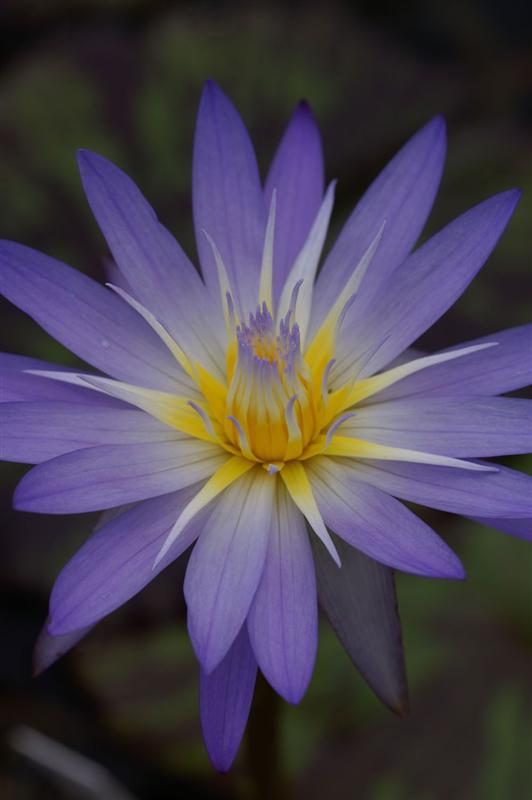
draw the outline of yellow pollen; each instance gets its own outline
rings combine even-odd
[[[292,309],[277,326],[265,300],[249,318],[247,323],[233,324],[227,354],[226,385],[222,385],[202,369],[200,376],[200,387],[206,402],[206,408],[195,408],[203,421],[203,429],[231,453],[262,464],[272,472],[281,469],[285,463],[305,457],[305,452],[311,444],[315,449],[317,440],[336,413],[330,402],[335,396],[328,391],[327,382],[330,366],[321,359],[312,370],[301,351],[300,333],[297,323],[290,324]]]

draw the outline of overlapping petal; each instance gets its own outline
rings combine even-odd
[[[155,557],[166,535],[180,512],[198,487],[189,487],[183,490],[140,503],[120,514],[96,530],[61,571],[54,585],[50,600],[50,619],[47,632],[54,636],[63,636],[91,626],[120,606],[138,592],[190,546],[200,531],[205,518],[201,514],[188,526],[180,540],[174,544],[161,562],[154,568]]]
[[[317,281],[313,311],[313,330],[319,325],[384,221],[386,225],[382,241],[362,290],[367,301],[408,254],[419,236],[431,209],[442,174],[446,148],[445,122],[438,116],[426,125],[409,140],[375,180],[360,200],[345,225],[324,264]]]
[[[283,486],[279,485],[277,494],[267,555],[263,574],[248,616],[248,629],[254,653],[261,670],[273,688],[289,702],[298,703],[306,690],[313,670],[317,646],[317,617],[315,572],[311,548],[304,518],[292,502]]]
[[[356,298],[348,310],[340,331],[337,352],[338,358],[334,374],[338,381],[342,375],[356,374],[360,358],[365,358],[359,377],[372,374],[385,366],[438,320],[459,297],[488,258],[513,213],[520,196],[519,190],[511,190],[491,197],[457,218],[413,253],[392,273],[368,306],[364,307],[364,298]]]
[[[92,625],[74,631],[63,635],[53,636],[48,632],[48,627],[50,622],[49,617],[40,632],[35,644],[33,652],[33,676],[37,677],[71,649],[92,630]]]
[[[72,451],[96,445],[136,444],[177,441],[183,438],[181,434],[145,413],[126,408],[108,408],[103,406],[62,401],[46,401],[40,402],[17,402],[0,404],[0,458],[5,460],[37,464]]]
[[[375,395],[371,402],[377,402],[417,395],[453,394],[454,396],[469,395],[496,395],[522,388],[532,383],[532,325],[523,325],[502,331],[441,351],[445,353],[462,348],[492,342],[498,343],[495,347],[473,353],[462,359],[439,364],[430,368],[408,376]]]
[[[14,504],[17,509],[42,513],[63,514],[100,510],[173,492],[209,477],[226,457],[218,446],[193,439],[183,441],[161,442],[153,444],[101,445],[74,451],[37,465],[25,475],[15,491]]]
[[[348,462],[344,460],[341,464],[345,481],[364,481],[389,494],[408,501],[449,512],[471,516],[521,518],[532,517],[532,477],[497,464],[497,472],[465,472],[446,467],[399,462],[359,461]]]
[[[0,244],[0,293],[28,314],[50,334],[74,353],[95,367],[117,378],[137,382],[150,387],[175,391],[179,386],[180,368],[162,343],[141,318],[120,299],[85,275],[52,258],[24,246],[3,240]]]
[[[479,457],[526,453],[532,451],[532,401],[513,398],[473,398],[467,397],[455,399],[453,395],[434,395],[394,400],[356,408],[356,415],[347,421],[342,429],[343,434],[395,447],[405,447],[446,456],[467,457]]]
[[[78,161],[84,189],[96,219],[106,239],[115,261],[137,299],[153,313],[183,349],[213,367],[218,367],[213,355],[219,350],[219,336],[223,331],[221,314],[205,289],[197,272],[169,231],[159,222],[153,210],[134,183],[125,173],[102,156],[83,150],[78,152]],[[200,307],[203,314],[197,314]]]
[[[252,701],[257,670],[257,665],[249,641],[245,625],[244,625],[225,657],[215,669],[208,674],[200,669],[200,712],[203,736],[209,755],[214,767],[221,772],[228,771],[234,760],[243,735]]]
[[[312,540],[318,585],[319,601],[348,655],[373,690],[383,703],[402,716],[408,713],[408,694],[401,631],[393,573],[390,569],[368,557],[339,538],[333,538],[341,558],[342,568],[338,569],[322,545],[316,539]]]
[[[266,208],[270,207],[273,189],[277,194],[277,209],[274,248],[273,296],[275,304],[279,296],[286,278],[298,254],[305,242],[321,204],[324,188],[324,166],[320,133],[312,111],[305,102],[300,102],[296,108],[274,156],[265,184],[265,194]]]
[[[125,408],[124,404],[112,398],[102,395],[96,396],[92,390],[62,383],[58,383],[29,373],[24,370],[40,370],[58,372],[64,371],[68,372],[72,371],[62,366],[36,359],[4,353],[0,353],[0,403],[19,401],[52,401],[101,405]]]
[[[307,470],[318,505],[329,528],[350,544],[372,558],[391,567],[415,574],[438,578],[464,579],[465,572],[458,558],[436,533],[397,500],[372,486],[346,478],[342,464],[324,456],[313,460]]]
[[[187,569],[184,587],[188,611],[188,629],[196,653],[204,671],[208,673],[215,669],[224,657],[243,624],[262,576],[268,544],[273,510],[275,481],[259,467],[235,482],[222,494],[193,551]]]
[[[507,534],[526,540],[532,541],[532,516],[525,518],[494,518],[472,517],[473,520],[483,525],[494,528]]]

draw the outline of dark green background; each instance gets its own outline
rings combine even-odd
[[[63,1],[2,0],[0,14],[0,235],[43,249],[101,280],[105,247],[81,192],[73,154],[80,145],[104,153],[131,173],[190,254],[194,256],[190,204],[190,168],[194,117],[203,79],[213,76],[235,100],[252,132],[264,172],[292,106],[303,96],[313,105],[323,131],[328,178],[339,177],[335,231],[372,178],[410,134],[437,112],[445,113],[449,125],[449,161],[426,235],[489,194],[517,185],[526,191],[509,229],[483,272],[451,312],[423,340],[428,350],[527,321],[530,308],[530,251],[532,92],[530,69],[530,13],[527,3],[502,2],[346,4],[170,3],[127,0]],[[1,465],[2,506],[0,712],[0,796],[15,799],[81,797],[15,755],[9,744],[15,725],[27,724],[105,765],[137,798],[304,798],[308,800],[523,800],[532,794],[530,770],[531,563],[527,544],[443,513],[427,512],[424,516],[462,556],[470,580],[455,584],[398,576],[413,712],[408,720],[397,720],[374,699],[324,624],[321,631],[318,663],[309,692],[298,709],[274,702],[263,686],[258,692],[251,734],[230,777],[213,774],[200,741],[195,663],[185,633],[181,584],[183,564],[176,564],[124,608],[102,623],[86,641],[40,679],[30,679],[31,645],[46,614],[47,595],[56,573],[89,532],[95,516],[45,517],[10,512],[10,495],[26,467]],[[71,364],[78,362],[13,307],[1,302],[1,349]],[[507,462],[526,469],[526,458]]]

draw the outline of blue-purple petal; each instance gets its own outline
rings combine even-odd
[[[409,573],[436,578],[464,579],[465,572],[459,558],[432,529],[394,498],[370,485],[355,480],[343,470],[342,464],[321,456],[309,463],[308,474],[320,511],[327,526],[350,544],[372,558],[386,565]]]
[[[159,442],[154,444],[100,445],[68,453],[33,467],[24,477],[15,491],[14,506],[20,510],[54,514],[66,514],[100,510],[173,492],[209,477],[225,459],[222,449],[209,443],[191,439],[175,442]]]
[[[187,567],[184,588],[188,611],[188,630],[195,652],[205,672],[210,673],[223,659],[245,620],[262,575],[268,543],[274,498],[275,479],[258,467],[232,485],[222,494],[193,551]]]
[[[50,622],[47,631],[54,636],[62,636],[92,625],[123,604],[143,588],[192,544],[201,529],[205,515],[200,515],[190,523],[162,560],[154,567],[156,557],[167,535],[184,507],[199,487],[189,487],[181,491],[142,502],[120,514],[96,530],[61,571],[54,585],[50,600]]]
[[[332,534],[342,562],[341,569],[336,566],[316,536],[312,538],[320,604],[348,655],[379,699],[392,710],[402,716],[407,715],[409,707],[406,672],[394,579],[392,570],[365,555]]]
[[[380,292],[366,306],[363,296],[357,297],[347,312],[339,334],[335,375],[351,374],[363,360],[360,377],[371,374],[381,369],[412,343],[443,315],[465,290],[491,253],[514,211],[520,196],[519,190],[511,190],[494,196],[476,206],[453,221],[401,263],[380,288]],[[370,264],[368,276],[373,268]]]
[[[352,436],[377,443],[455,457],[486,457],[532,452],[532,401],[524,399],[497,397],[471,398],[471,397],[440,396],[412,397],[373,404],[356,408],[356,414],[342,428],[343,435]]]
[[[212,302],[197,272],[172,235],[158,220],[153,210],[134,183],[123,171],[103,157],[82,149],[78,154],[78,163],[85,192],[95,217],[106,239],[117,266],[131,288],[135,297],[154,314],[183,349],[208,364],[217,348],[222,321],[218,306]],[[200,319],[197,308],[203,309]]]
[[[59,261],[19,244],[4,241],[0,243],[0,293],[28,314],[52,336],[84,360],[115,378],[162,390],[175,391],[179,368],[171,354],[139,315],[117,296],[82,273],[67,266]]]
[[[386,225],[383,237],[361,291],[368,301],[378,287],[382,286],[395,268],[409,253],[419,236],[431,209],[441,178],[446,150],[445,120],[438,116],[422,128],[408,141],[375,180],[363,196],[347,221],[324,264],[317,281],[313,311],[313,324],[318,325],[340,292],[384,221]]]
[[[475,521],[481,524],[493,528],[509,535],[529,541],[532,541],[532,515],[527,518],[500,518],[470,517]]]
[[[33,673],[34,677],[38,676],[64,655],[92,630],[92,625],[74,631],[63,635],[53,636],[48,632],[48,627],[50,623],[49,617],[40,632],[35,644],[33,652]]]
[[[199,108],[194,143],[193,168],[193,206],[197,245],[203,274],[207,285],[218,295],[218,276],[212,251],[203,231],[207,232],[214,241],[225,263],[237,307],[243,317],[255,309],[258,299],[259,276],[266,223],[266,209],[254,149],[246,129],[238,113],[228,98],[214,82],[208,81],[204,89]]]
[[[464,347],[496,341],[497,346],[478,351],[467,356],[433,366],[415,373],[399,381],[376,395],[375,399],[379,401],[394,399],[415,395],[436,395],[441,393],[458,395],[496,395],[522,388],[532,383],[532,325],[529,324],[497,332],[454,347],[445,349],[440,353],[449,352]]]
[[[313,671],[317,647],[317,605],[315,572],[311,548],[304,518],[288,496],[281,483],[278,488],[276,505],[263,575],[248,615],[248,630],[253,649],[260,669],[273,688],[290,703],[299,703],[307,688]]]
[[[72,451],[96,445],[136,444],[175,441],[183,438],[181,434],[145,413],[127,408],[117,408],[61,401],[45,401],[41,402],[16,402],[0,404],[0,458],[9,461],[37,464]]]
[[[364,481],[387,493],[404,500],[445,511],[470,516],[520,518],[532,517],[532,477],[497,464],[497,472],[475,472],[431,465],[422,465],[403,462],[359,461],[347,463],[344,458],[342,465],[347,480]]]
[[[284,282],[308,235],[322,201],[324,189],[324,166],[320,133],[312,111],[305,102],[301,102],[296,108],[286,129],[273,159],[265,184],[265,194],[266,208],[270,207],[273,189],[277,191],[277,208],[274,247],[273,276],[273,290],[274,302],[279,298]]]
[[[213,766],[220,772],[226,772],[230,769],[238,750],[246,725],[252,701],[257,671],[257,666],[244,625],[225,657],[215,670],[208,675],[200,668],[200,710],[202,730],[206,747]]]

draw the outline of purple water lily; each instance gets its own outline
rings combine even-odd
[[[251,142],[234,106],[214,83],[207,83],[201,101],[194,144],[193,204],[201,277],[130,179],[103,157],[80,150],[79,164],[86,195],[113,257],[112,282],[105,287],[52,258],[10,241],[0,244],[0,291],[96,371],[84,373],[9,354],[0,359],[2,458],[37,465],[24,476],[15,493],[16,509],[54,514],[104,510],[97,529],[59,575],[52,592],[49,619],[36,647],[36,668],[41,671],[77,642],[92,626],[135,594],[193,544],[184,587],[191,641],[200,664],[200,709],[204,738],[214,767],[227,771],[235,757],[248,716],[258,667],[281,697],[298,704],[311,679],[318,639],[318,600],[350,656],[381,700],[400,713],[407,709],[406,685],[392,569],[430,577],[461,579],[466,575],[457,555],[400,500],[465,515],[518,537],[532,538],[531,478],[482,458],[531,451],[532,429],[529,400],[498,396],[530,383],[532,326],[519,327],[428,356],[407,349],[456,301],[488,257],[514,211],[520,192],[505,191],[473,207],[412,253],[438,189],[446,151],[443,119],[433,119],[406,144],[361,198],[317,274],[334,200],[334,183],[324,190],[321,144],[315,120],[305,103],[296,107],[262,187]]]

